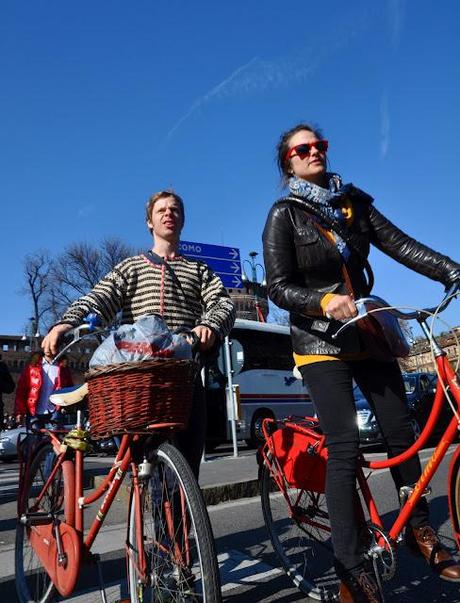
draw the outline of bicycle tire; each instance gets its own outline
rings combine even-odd
[[[63,516],[69,525],[74,525],[74,494],[73,463],[69,460],[64,461],[60,468],[56,473],[45,494],[37,507],[36,498],[42,489],[50,472],[56,461],[57,457],[51,444],[47,443],[39,447],[25,477],[22,504],[24,513],[37,511],[50,513],[59,518]],[[20,603],[49,603],[55,599],[56,590],[44,567],[29,542],[28,535],[30,528],[18,521],[16,530],[15,555],[16,590]]]
[[[455,540],[456,540],[457,547],[460,551],[460,446],[456,449],[449,468],[448,481],[448,495],[450,516]]]
[[[168,601],[221,603],[221,593],[219,571],[212,530],[202,493],[192,472],[184,457],[175,447],[168,443],[163,443],[158,448],[155,459],[152,463],[153,469],[149,478],[140,480],[140,494],[142,518],[142,537],[147,568],[145,579],[141,578],[138,568],[139,550],[136,537],[136,499],[133,486],[131,492],[127,542],[128,550],[128,581],[132,603],[152,603],[162,601]],[[174,522],[174,537],[172,543],[164,512],[170,503]],[[181,560],[177,560],[177,544],[182,543],[189,552],[190,561],[186,564]],[[184,530],[184,513],[179,501],[186,505],[186,521],[190,523],[190,528]],[[186,532],[188,537],[184,538]]]
[[[286,493],[292,504],[293,514],[284,496],[273,478],[269,467],[266,463],[271,461],[269,456],[261,468],[260,483],[260,491],[263,515],[273,548],[287,574],[300,591],[314,600],[325,601],[336,601],[339,583],[334,569],[330,527],[325,494],[291,487],[285,482]]]

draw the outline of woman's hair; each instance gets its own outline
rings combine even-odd
[[[182,198],[177,194],[172,191],[167,190],[163,190],[156,193],[151,196],[148,200],[146,204],[146,222],[148,222],[151,218],[152,209],[155,203],[160,199],[170,197],[174,198],[179,205],[182,217],[182,221],[185,222],[185,216],[184,203]],[[148,228],[152,235],[152,229]]]
[[[276,148],[276,159],[279,171],[282,178],[283,186],[287,183],[289,176],[288,167],[289,169],[289,160],[285,158],[290,147],[289,142],[292,136],[298,132],[304,130],[312,132],[318,139],[323,139],[323,132],[318,128],[306,123],[299,123],[287,131],[281,134],[279,141]]]

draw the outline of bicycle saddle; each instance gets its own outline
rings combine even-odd
[[[82,384],[57,390],[50,396],[50,400],[54,405],[62,407],[67,407],[81,402],[88,393],[88,387],[87,383]]]

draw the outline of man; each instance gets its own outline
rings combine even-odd
[[[59,338],[67,331],[81,323],[88,313],[96,312],[104,323],[110,323],[121,310],[122,323],[131,323],[144,314],[160,314],[171,329],[186,328],[195,332],[200,341],[200,351],[209,350],[231,330],[235,317],[233,304],[219,277],[212,272],[204,263],[186,258],[179,254],[179,241],[185,217],[183,200],[178,195],[169,191],[159,191],[148,200],[146,208],[146,223],[153,237],[153,247],[151,251],[125,259],[97,284],[91,292],[71,304],[59,323],[53,327],[43,341],[42,346],[47,355],[56,355]],[[197,477],[205,436],[205,407],[203,396],[196,393],[188,429],[178,435],[178,444]]]
[[[50,396],[55,390],[72,386],[73,382],[71,372],[67,365],[67,360],[63,358],[56,364],[52,363],[52,358],[47,357],[39,351],[32,353],[30,360],[23,370],[18,380],[14,405],[16,422],[21,425],[25,417],[27,428],[37,428],[42,427],[51,420],[59,424],[63,422],[62,414],[49,400]]]

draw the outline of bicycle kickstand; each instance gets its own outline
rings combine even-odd
[[[100,555],[98,554],[93,554],[92,557],[97,566],[98,578],[100,594],[102,603],[107,603],[107,596],[105,590],[104,582],[103,577],[101,565]]]

